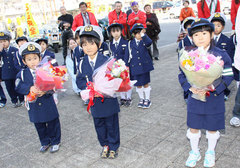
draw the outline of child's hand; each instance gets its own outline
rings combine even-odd
[[[32,92],[36,94],[38,94],[39,90],[36,86],[32,86],[30,89],[30,92]]]
[[[206,94],[206,90],[204,89],[199,89],[192,87],[189,89],[193,94],[201,95],[199,96],[204,96]]]
[[[46,92],[42,91],[39,91],[38,97],[42,97]]]
[[[142,29],[140,33],[140,34],[144,34],[146,31],[146,29]]]

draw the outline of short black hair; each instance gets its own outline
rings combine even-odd
[[[210,26],[200,26],[195,28],[194,27],[191,31],[192,36],[191,34],[192,37],[193,35],[194,34],[198,32],[200,32],[207,31],[211,34],[213,31]]]
[[[83,2],[82,2],[79,4],[79,9],[80,7],[80,6],[85,5],[87,8],[87,3]]]
[[[18,39],[17,45],[20,41],[24,41],[29,42],[25,39],[21,39],[19,41]]]
[[[144,7],[144,10],[148,5],[151,9],[151,5],[150,4],[146,4]]]
[[[100,45],[100,39],[97,38],[93,36],[87,35],[83,35],[82,37],[81,35],[80,42],[80,43],[81,48],[83,44],[87,42],[90,43],[92,42],[96,44],[99,49]]]
[[[29,55],[27,54],[26,54],[24,55],[22,55],[22,60],[26,61],[25,60],[26,55]],[[40,61],[41,57],[40,54],[34,53],[34,54],[38,55]]]
[[[183,5],[186,1],[188,4],[189,6],[190,2],[187,0],[185,0],[184,2],[183,0]]]
[[[135,29],[135,31],[134,29],[132,33],[135,35],[138,33],[140,33],[142,29]]]
[[[225,26],[225,22],[221,21],[223,20],[216,19],[213,19],[212,18],[211,23],[216,22],[220,22],[222,26]]]
[[[194,20],[189,20],[185,22],[184,25],[184,29],[187,29],[188,26],[192,24]]]
[[[120,3],[122,6],[122,2],[118,1],[117,2],[116,0],[115,5],[118,3]]]
[[[119,26],[113,26],[112,28],[111,26],[110,32],[111,32],[114,31],[112,32],[118,31],[122,31],[121,27]]]
[[[43,41],[47,46],[49,44],[45,42],[47,41],[41,40],[39,40],[38,42],[39,46]]]

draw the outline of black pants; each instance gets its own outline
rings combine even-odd
[[[17,103],[19,99],[20,102],[24,101],[24,96],[19,94],[15,91],[15,79],[8,79],[10,80],[6,80],[4,81],[6,86],[7,91],[11,99],[11,102],[15,104],[16,103]]]
[[[68,43],[67,43],[69,38],[73,37],[73,34],[71,30],[64,30],[62,33],[62,39],[63,53],[63,57],[65,61],[67,54]]]

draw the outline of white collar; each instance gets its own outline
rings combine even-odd
[[[217,41],[218,41],[222,33],[218,34],[220,35],[214,35],[214,41],[217,37]]]
[[[46,51],[47,50],[43,51],[40,55],[44,56],[44,55]]]
[[[136,45],[138,41],[139,42],[142,40],[137,40],[135,37]]]
[[[7,49],[3,49],[8,52],[10,48],[10,44],[9,46]]]
[[[113,44],[116,44],[117,43],[118,45],[121,39],[121,36],[116,42],[114,38],[113,40]]]
[[[88,56],[89,63],[91,66],[90,61],[92,61],[94,63],[94,67],[96,65],[96,61],[98,56],[98,52],[97,54],[93,60],[91,60],[92,59]]]

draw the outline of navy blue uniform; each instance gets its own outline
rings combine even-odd
[[[38,133],[41,143],[42,146],[52,144],[50,145],[55,145],[60,143],[61,135],[59,116],[57,108],[53,98],[52,94],[46,94],[41,97],[37,98],[36,102],[30,103],[29,104],[29,108],[28,112],[30,121],[34,123]],[[28,95],[30,91],[30,88],[34,85],[33,76],[29,68],[25,68],[17,74],[16,85],[16,91],[21,94],[24,95]]]
[[[235,48],[236,44],[237,46],[236,41],[236,36],[234,33],[230,38],[230,44],[228,44],[232,46],[232,49],[234,47],[233,55],[230,55],[231,58],[234,65],[234,60]],[[238,81],[240,80],[239,77],[239,70],[234,67],[236,66],[233,66],[232,69],[233,69],[234,77],[235,80]]]
[[[111,56],[109,54],[109,50],[108,46],[106,42],[102,42],[102,43],[98,51],[100,53],[106,56]]]
[[[49,56],[53,59],[55,59],[55,54],[47,50],[46,49],[43,55],[41,53],[42,56],[42,60],[45,56]]]
[[[78,73],[77,72],[77,66],[79,63],[81,58],[84,57],[84,53],[80,46],[78,46],[74,49],[73,54],[73,62],[74,74]]]
[[[25,65],[22,60],[22,56],[19,54],[19,50],[18,53],[17,51],[14,57],[14,65],[18,72],[22,70],[21,69],[25,68]]]
[[[184,39],[179,42],[178,49],[180,50],[185,47],[190,46],[192,46],[193,45],[189,38],[191,38],[187,35]]]
[[[104,98],[104,102],[102,104],[101,100],[103,99],[98,97],[94,98],[94,104],[91,108],[91,113],[94,119],[94,123],[98,138],[99,141],[102,147],[106,145],[109,146],[109,150],[111,150],[115,151],[119,148],[120,142],[119,125],[118,116],[118,112],[120,112],[120,110],[117,98]],[[79,65],[79,69],[76,81],[78,88],[82,90],[86,89],[87,77],[89,81],[92,81],[92,76],[93,72],[90,64],[89,63],[88,57],[87,55],[80,61]],[[98,53],[94,69],[96,69],[106,62],[108,59],[108,57],[103,55],[100,53]]]
[[[17,51],[18,53],[18,49],[14,47],[10,46],[8,50],[9,51],[2,50],[4,51],[0,52],[0,56],[3,63],[2,68],[2,80],[5,81],[6,88],[11,99],[12,103],[16,104],[18,101],[19,98],[20,102],[24,101],[23,96],[19,95],[15,90],[15,82],[17,71],[17,70],[14,65],[14,57],[16,53]]]
[[[2,87],[1,85],[1,81],[0,83],[0,103],[6,104],[6,102],[7,100]],[[2,68],[1,65],[2,67],[1,62],[1,58],[0,60],[0,80],[2,80],[1,77],[2,72]]]
[[[119,59],[126,60],[124,59],[126,50],[128,50],[128,41],[126,40],[122,37],[121,38],[117,47],[116,49],[115,44],[113,44],[113,40],[111,41],[109,46],[110,50],[110,55],[117,59],[117,60]]]
[[[131,80],[137,80],[137,84],[136,82],[135,86],[142,86],[146,84],[150,83],[150,71],[154,70],[153,64],[147,48],[148,46],[149,48],[152,43],[152,40],[146,35],[145,34],[142,38],[142,39],[139,44],[140,45],[137,45],[135,39],[131,40],[128,45],[130,45],[128,47],[130,50],[131,51],[127,50],[125,58],[125,62],[127,62],[130,69]]]
[[[231,82],[233,80],[233,76],[224,76],[220,77],[222,78],[221,82],[217,87],[216,85],[216,89],[214,92],[210,92],[210,96],[206,98],[206,102],[203,102],[199,100],[197,100],[191,97],[192,93],[190,93],[188,97],[187,108],[187,123],[188,127],[195,129],[204,129],[212,131],[220,130],[225,128],[225,119],[224,115],[225,111],[224,92],[224,91]],[[224,69],[230,69],[232,65],[231,59],[230,58],[226,52],[216,47],[212,47],[209,51],[211,53],[217,56],[221,56],[223,61],[224,61]],[[178,75],[180,84],[184,90],[185,91],[189,90],[191,86],[188,82],[183,72],[181,71],[182,72]]]

